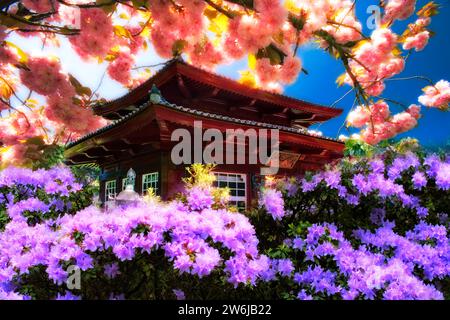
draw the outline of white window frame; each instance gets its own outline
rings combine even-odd
[[[243,202],[244,204],[244,209],[248,208],[247,207],[247,174],[242,173],[226,172],[213,172],[213,173],[216,177],[217,188],[219,186],[219,182],[225,182],[227,183],[227,187],[231,190],[238,190],[236,191],[243,190],[244,192],[244,196],[234,196],[230,195],[230,199],[229,203],[237,206],[238,201],[239,202]],[[244,184],[244,188],[238,188],[236,185],[236,188],[230,188],[229,184],[233,182],[234,182],[238,183],[238,177],[242,178],[241,179]],[[225,176],[229,179],[225,180],[219,180],[220,175],[221,176]],[[230,180],[235,177],[235,181]]]
[[[151,187],[155,193],[157,193],[159,188],[159,173],[157,170],[156,172],[152,172],[148,173],[142,175],[142,184],[141,186],[142,194],[145,194],[148,188]],[[156,177],[156,181],[155,179],[149,180],[151,181],[146,181],[146,177]],[[147,183],[147,187],[146,185]]]
[[[117,184],[116,180],[109,180],[105,182],[105,201],[107,201],[111,200],[109,195],[113,195],[112,199],[114,199],[116,197],[117,191]],[[109,186],[112,185],[113,185],[113,187]]]

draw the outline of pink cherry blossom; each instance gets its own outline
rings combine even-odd
[[[362,140],[369,144],[374,145],[383,140],[389,139],[399,134],[412,129],[417,125],[417,121],[420,117],[420,106],[416,105],[409,106],[407,110],[391,116],[388,104],[384,101],[378,101],[378,102],[367,107],[359,106],[349,113],[347,119],[347,123],[352,126],[360,128],[364,127],[360,134],[357,138]]]
[[[263,58],[257,60],[255,70],[260,84],[263,85],[273,81],[276,81],[278,78],[280,70],[279,71],[279,66],[272,65],[269,58]]]
[[[366,93],[372,96],[379,96],[384,90],[384,80],[393,76],[401,72],[404,68],[405,63],[404,59],[394,54],[393,50],[395,49],[398,38],[396,34],[389,29],[385,28],[379,28],[372,33],[370,41],[365,43],[355,48],[354,53],[355,59],[351,60],[349,64],[354,75],[363,88],[366,89]],[[348,84],[354,85],[351,77],[347,74],[344,80]]]
[[[383,18],[383,22],[389,22],[396,19],[401,20],[407,19],[409,17],[414,13],[416,2],[416,0],[388,0],[388,1],[385,7],[385,14]]]
[[[61,66],[59,60],[55,58],[42,56],[36,56],[29,59],[27,64],[28,70],[22,69],[20,71],[20,76],[22,83],[32,90],[43,95],[49,95],[55,93],[63,82],[67,82],[67,76],[61,73]]]
[[[366,108],[362,106],[357,106],[355,109],[348,113],[347,120],[348,125],[359,128],[363,126],[369,121],[370,115],[370,111]]]
[[[444,109],[448,108],[448,104],[450,103],[450,82],[443,80],[439,80],[436,84],[432,86],[428,86],[423,89],[424,93],[418,99],[420,103],[428,107],[444,108]]]
[[[130,50],[127,48],[123,48],[114,61],[109,65],[107,70],[110,77],[115,80],[125,85],[128,85],[131,79],[131,75],[130,73],[131,69],[135,62],[134,55],[130,54]]]
[[[428,43],[429,38],[431,34],[427,31],[423,31],[419,33],[414,35],[415,36],[407,37],[405,40],[403,47],[404,50],[408,50],[415,49],[415,51],[420,51],[424,49],[424,48]]]
[[[57,1],[51,0],[22,0],[23,5],[28,9],[35,12],[40,13],[46,13],[51,12],[58,9],[59,4]]]
[[[302,68],[302,64],[300,58],[290,56],[285,59],[283,64],[280,69],[279,78],[282,83],[288,84],[293,83],[296,79]]]
[[[80,35],[68,37],[73,47],[80,57],[87,60],[93,57],[104,57],[114,45],[116,40],[114,34],[111,17],[106,12],[99,8],[91,8],[87,9],[81,9],[81,30]]]

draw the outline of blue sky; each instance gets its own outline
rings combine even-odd
[[[342,65],[327,53],[313,45],[308,45],[300,48],[299,52],[304,68],[308,70],[308,75],[302,74],[295,83],[285,88],[284,94],[323,105],[330,105],[345,94],[350,88],[349,86],[337,87],[335,79],[344,72]],[[450,0],[437,0],[442,7],[439,15],[433,17],[430,28],[436,33],[425,50],[418,53],[414,52],[409,58],[404,71],[396,77],[406,77],[419,75],[428,77],[435,82],[441,79],[450,80]],[[402,135],[418,138],[422,144],[429,146],[439,146],[450,140],[450,112],[444,112],[434,109],[423,108],[423,114],[418,127]],[[52,47],[46,48],[44,54],[53,54],[60,58],[65,71],[70,72],[85,85],[96,88],[106,68],[106,64],[87,63],[81,60],[74,54],[66,41],[62,41],[60,48]],[[421,89],[427,85],[426,81],[417,80],[389,81],[383,96],[406,104],[417,103],[418,96],[422,93]],[[339,128],[343,125],[347,113],[354,101],[354,96],[350,94],[336,105],[345,111],[340,117],[321,124],[319,128],[326,136],[337,137]],[[127,91],[119,84],[106,78],[98,92],[105,98],[112,99],[122,95]],[[28,38],[14,37],[9,40],[17,44],[26,51],[35,53],[41,51],[41,46],[38,40]],[[217,72],[233,78],[238,78],[238,71],[247,68],[247,61],[243,60],[230,65],[219,66]],[[137,65],[150,65],[161,61],[151,48],[138,56]],[[374,0],[359,0],[357,4],[357,15],[364,25],[369,16],[366,12],[367,6],[379,3]],[[394,31],[401,34],[408,24],[416,19],[413,15],[409,20],[395,23]],[[390,104],[393,113],[403,111],[400,106]],[[422,6],[429,1],[419,0],[417,8]],[[349,135],[347,129],[343,128],[341,133]],[[364,33],[370,34],[370,30],[365,27]]]

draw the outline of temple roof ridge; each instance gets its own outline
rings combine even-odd
[[[185,61],[180,57],[161,63],[163,67],[141,84],[120,97],[113,99],[107,101],[94,107],[94,112],[103,116],[125,109],[135,97],[132,97],[134,93],[141,96],[150,89],[151,86],[158,82],[164,83],[176,75],[181,75],[208,86],[215,87],[222,91],[255,99],[262,102],[277,105],[312,114],[317,114],[325,119],[316,121],[319,122],[335,117],[341,114],[343,110],[339,108],[325,106],[278,93],[273,92],[259,88],[252,88],[223,75],[193,65]]]

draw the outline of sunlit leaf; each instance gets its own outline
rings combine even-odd
[[[345,82],[345,80],[347,75],[348,74],[345,73],[341,74],[336,80],[336,84],[337,82],[338,86],[342,86]]]
[[[219,12],[213,8],[209,6],[207,6],[204,11],[203,14],[205,16],[210,20],[212,20],[218,16]]]
[[[7,41],[3,42],[8,46],[13,48],[17,53],[19,57],[19,62],[25,64],[28,62],[28,55],[19,47],[15,44],[11,42]]]
[[[396,47],[392,50],[392,54],[395,56],[399,56],[403,53],[402,52],[398,47]]]
[[[124,27],[119,25],[115,25],[114,28],[114,33],[118,36],[126,38],[131,39],[133,38],[131,34],[128,29],[124,28]]]
[[[213,19],[211,19],[211,22],[209,26],[209,30],[219,36],[224,32],[227,30],[229,22],[229,18],[223,14],[219,14]]]
[[[9,99],[11,96],[13,92],[13,91],[10,85],[6,82],[4,80],[0,79],[0,97],[4,98],[5,99]]]
[[[238,81],[240,83],[250,87],[256,87],[256,81],[255,77],[253,73],[249,71],[239,71],[239,72],[241,76]]]
[[[432,1],[430,2],[429,2],[425,5],[419,10],[417,11],[417,15],[421,17],[431,17],[438,14],[439,12],[438,8],[440,7],[435,3]]]
[[[299,10],[301,9],[297,6],[296,1],[292,0],[286,0],[284,3],[284,7],[290,12],[297,14],[299,14],[301,10]]]
[[[129,20],[130,17],[125,13],[121,13],[119,16],[119,18],[126,20]]]
[[[248,65],[251,70],[254,70],[256,68],[256,64],[257,60],[255,55],[253,54],[249,54],[248,57]]]

